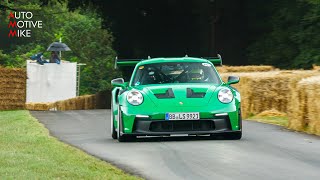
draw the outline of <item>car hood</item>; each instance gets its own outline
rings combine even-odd
[[[147,95],[156,106],[161,107],[194,107],[207,106],[211,98],[211,97],[218,85],[211,84],[169,84],[151,85],[137,86],[133,88],[141,91],[145,95]]]

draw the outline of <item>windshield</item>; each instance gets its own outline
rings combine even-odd
[[[183,63],[159,63],[142,65],[138,67],[131,86],[154,84],[177,83],[209,83],[220,84],[221,82],[216,72],[211,64],[207,63],[181,62]]]

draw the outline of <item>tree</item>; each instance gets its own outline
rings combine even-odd
[[[33,53],[44,52],[51,42],[58,41],[61,36],[63,42],[67,44],[71,48],[72,52],[64,52],[62,58],[66,60],[88,64],[82,69],[80,93],[83,94],[88,94],[111,88],[110,82],[117,74],[113,69],[113,60],[116,55],[112,47],[113,37],[109,30],[102,28],[102,20],[93,9],[78,9],[70,12],[67,6],[68,1],[62,1],[50,0],[42,4],[37,0],[19,0],[13,5],[18,9],[24,9],[28,11],[32,11],[34,15],[33,21],[39,20],[43,21],[43,29],[32,29],[32,39],[17,39],[16,41],[9,43],[11,44],[10,48],[0,52],[0,65],[15,67],[25,67],[25,62]],[[49,58],[49,54],[48,52],[43,55],[47,58]]]
[[[319,15],[320,11],[320,0],[298,0],[294,1],[290,0],[274,0],[269,3],[266,13],[271,16],[264,22],[266,26],[264,32],[255,37],[251,42],[248,48],[248,56],[250,64],[270,64],[282,68],[311,68],[313,63],[320,63],[319,46],[320,48],[320,38],[318,34],[320,33],[319,23],[320,17]],[[256,24],[262,20],[260,19],[254,19],[248,24]],[[250,11],[249,14],[255,14],[255,11]]]

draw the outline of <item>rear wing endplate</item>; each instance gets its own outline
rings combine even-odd
[[[220,54],[217,54],[217,57],[206,57],[202,59],[207,59],[208,60],[215,65],[221,65],[222,67],[222,58]]]

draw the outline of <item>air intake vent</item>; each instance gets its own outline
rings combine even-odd
[[[202,98],[207,94],[204,92],[194,92],[191,88],[187,88],[187,98]]]
[[[164,99],[171,98],[175,98],[174,94],[172,90],[172,88],[168,88],[165,93],[153,94],[159,99]]]
[[[210,131],[215,130],[215,126],[214,121],[210,120],[181,120],[177,121],[153,121],[150,125],[149,130],[152,132],[175,132],[194,131]]]

